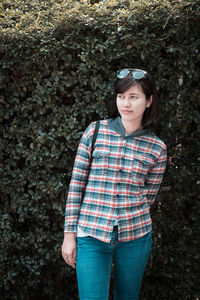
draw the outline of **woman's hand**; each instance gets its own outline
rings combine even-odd
[[[64,240],[62,246],[62,254],[63,258],[67,264],[74,268],[75,268],[76,264],[76,238],[75,233],[71,232],[65,232],[64,235]]]

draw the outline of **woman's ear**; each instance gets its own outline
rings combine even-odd
[[[146,107],[148,107],[148,109],[151,105],[153,101],[153,95],[149,96],[151,97],[146,101]]]

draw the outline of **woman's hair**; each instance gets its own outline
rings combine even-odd
[[[146,109],[143,116],[142,123],[143,128],[152,127],[154,126],[158,118],[159,112],[159,107],[158,96],[155,83],[152,77],[147,73],[142,79],[134,79],[132,75],[130,74],[124,78],[119,79],[119,77],[116,81],[115,88],[115,92],[113,96],[109,99],[108,100],[107,104],[109,113],[109,117],[113,118],[119,116],[118,108],[117,107],[116,100],[117,94],[122,94],[128,90],[131,86],[136,84],[140,86],[142,90],[145,95],[147,101],[152,95],[152,102],[149,108],[146,108]],[[128,69],[131,70],[133,69]]]

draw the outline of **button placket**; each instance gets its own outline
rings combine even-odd
[[[120,194],[119,195],[120,189],[121,179],[123,171],[124,162],[124,158],[126,146],[126,142],[127,142],[125,138],[123,141],[122,151],[121,149],[120,163],[120,167],[118,173],[119,171],[118,176],[118,180],[116,188],[116,200],[119,200]]]

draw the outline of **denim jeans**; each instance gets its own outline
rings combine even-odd
[[[126,242],[122,242],[118,241],[117,225],[113,231],[112,238],[110,243],[106,243],[89,236],[85,237],[77,237],[77,255],[76,268],[80,300],[108,300],[109,288],[112,265],[114,263],[114,276],[115,280],[114,297],[115,300],[137,300],[139,297],[139,293],[144,271],[152,248],[152,234],[151,232],[140,238]]]

